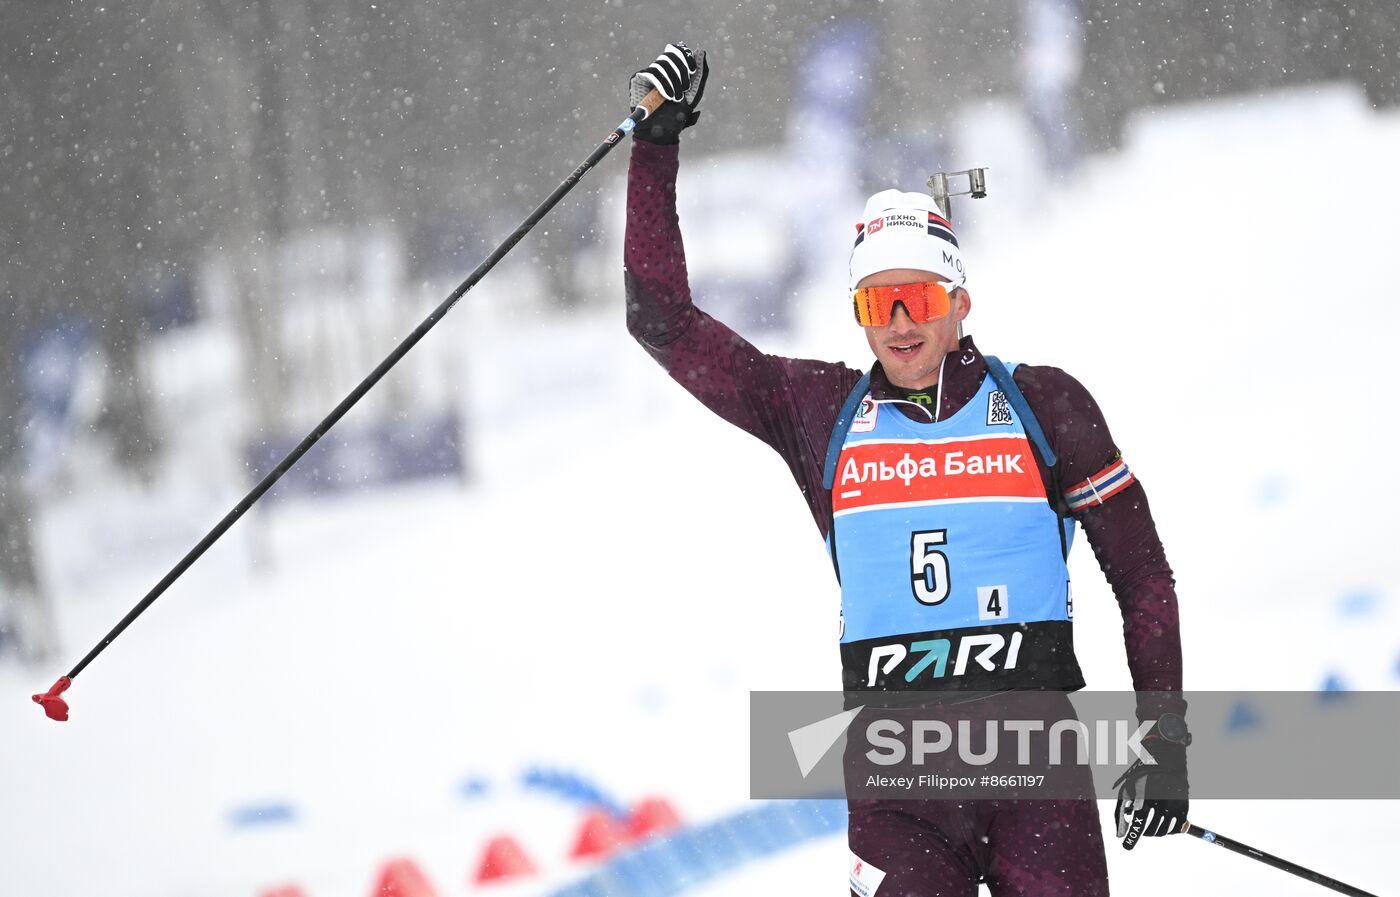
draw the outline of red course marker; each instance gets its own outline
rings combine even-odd
[[[417,864],[405,857],[388,861],[383,867],[375,887],[369,897],[438,897],[438,893]]]
[[[664,798],[654,797],[643,800],[632,807],[627,824],[627,835],[630,840],[636,840],[674,830],[681,826],[681,818],[672,804]]]
[[[485,848],[473,881],[479,884],[502,881],[537,873],[537,868],[517,841],[508,835],[500,835],[488,842]]]
[[[570,858],[577,860],[597,859],[608,856],[622,846],[627,839],[625,831],[621,827],[606,810],[598,809],[588,813],[581,824],[573,847],[570,852]]]

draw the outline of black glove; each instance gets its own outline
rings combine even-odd
[[[1142,746],[1158,763],[1150,765],[1138,759],[1113,784],[1119,789],[1116,810],[1117,836],[1123,839],[1123,848],[1131,850],[1142,836],[1154,837],[1179,833],[1187,819],[1189,804],[1185,750],[1192,739],[1179,715],[1167,714],[1142,739]]]
[[[700,114],[697,110],[709,74],[705,51],[692,51],[683,43],[678,41],[667,45],[662,54],[650,65],[632,76],[630,84],[630,105],[634,108],[653,90],[658,90],[667,99],[657,110],[637,125],[634,131],[634,138],[657,144],[677,144],[680,132],[698,120]]]

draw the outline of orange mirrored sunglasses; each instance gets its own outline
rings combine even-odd
[[[862,326],[885,326],[890,322],[896,302],[902,304],[911,320],[916,323],[923,323],[945,317],[951,312],[951,294],[961,286],[961,279],[956,282],[925,282],[860,288],[853,292],[854,308],[856,320]]]

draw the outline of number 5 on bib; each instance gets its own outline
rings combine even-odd
[[[950,592],[950,573],[947,555],[932,546],[946,545],[946,530],[933,530],[911,533],[911,559],[912,575],[911,580],[914,597],[921,603],[927,605],[937,605],[946,600]]]

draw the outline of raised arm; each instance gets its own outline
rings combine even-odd
[[[792,431],[809,424],[823,431],[811,435],[822,451],[840,403],[860,375],[842,365],[777,356],[762,352],[733,330],[693,305],[675,202],[678,146],[658,146],[636,141],[629,171],[624,271],[629,332],[672,377],[715,413],[786,454]]]
[[[676,203],[676,185],[679,168],[679,132],[685,126],[642,132],[634,139],[628,177],[627,218],[624,254],[627,326],[634,338],[677,382],[719,416],[765,442],[784,457],[823,532],[827,515],[826,494],[821,487],[821,467],[829,435],[842,402],[861,374],[840,364],[766,354],[692,303]],[[682,120],[689,125],[696,113]],[[657,114],[666,115],[668,103]]]

